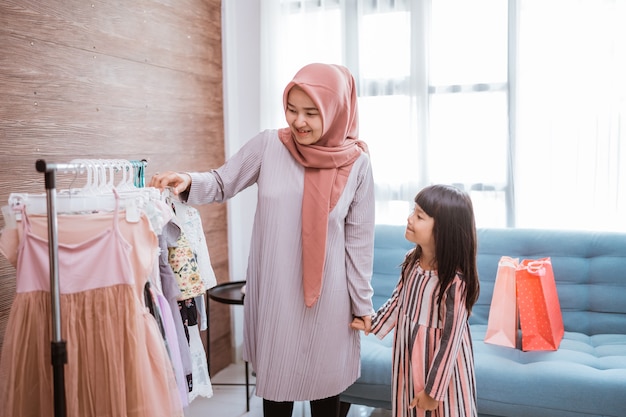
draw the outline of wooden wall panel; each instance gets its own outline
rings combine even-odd
[[[87,2],[76,0],[0,0],[0,205],[5,205],[11,192],[44,193],[43,176],[35,171],[35,160],[42,158],[52,162],[67,162],[76,158],[148,159],[148,177],[158,170],[205,170],[219,165],[224,161],[221,32],[221,0],[94,0]],[[199,207],[213,265],[219,282],[228,281],[228,263],[226,205]],[[229,309],[212,304],[214,321],[211,331],[211,374],[219,371],[232,361]],[[2,343],[11,304],[15,291],[15,269],[0,255],[0,348]],[[69,187],[73,179],[58,175],[57,188]]]

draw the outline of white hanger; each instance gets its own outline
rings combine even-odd
[[[132,163],[126,160],[86,159],[77,159],[70,162],[79,168],[72,171],[66,171],[62,173],[86,174],[86,182],[82,187],[72,188],[65,190],[55,190],[56,209],[58,213],[87,213],[101,211],[113,211],[116,207],[116,198],[112,191],[115,187],[120,197],[118,207],[126,209],[126,215],[127,221],[139,221],[140,210],[150,201],[157,201],[160,197],[159,190],[152,188],[136,188],[133,182],[135,171]],[[9,206],[14,213],[19,213],[24,206],[29,214],[47,214],[47,194],[11,193],[9,197]],[[117,184],[115,177],[116,172],[122,172],[122,180]]]

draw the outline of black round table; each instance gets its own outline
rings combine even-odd
[[[233,305],[243,305],[245,295],[242,291],[247,281],[233,281],[216,285],[208,290],[207,292],[209,299],[221,303]],[[246,398],[246,411],[250,412],[250,385],[254,385],[249,383],[249,369],[248,362],[244,360],[245,366],[245,376]],[[239,383],[216,383],[212,385],[234,385],[239,386],[244,385]],[[207,320],[210,328],[210,318],[208,314],[209,306],[207,306]],[[210,356],[210,350],[207,351],[207,356]]]
[[[246,281],[234,281],[217,285],[208,290],[208,294],[210,298],[221,303],[243,305],[244,298],[244,294],[242,290],[246,283]]]

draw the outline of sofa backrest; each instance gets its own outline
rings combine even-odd
[[[406,240],[404,236],[405,226],[387,225],[376,225],[374,247],[374,255],[372,285],[374,290],[373,303],[375,310],[379,308],[391,295],[400,277],[400,266],[409,250],[416,245]]]
[[[487,323],[493,288],[500,256],[510,256],[521,260],[551,257],[565,330],[591,335],[617,333],[626,335],[626,234],[610,232],[518,229],[478,229],[478,267],[481,289],[480,297],[473,309],[471,323]],[[374,307],[378,308],[391,294],[399,278],[399,267],[407,251],[415,246],[404,238],[405,227],[393,225],[376,225],[373,278],[374,296]]]

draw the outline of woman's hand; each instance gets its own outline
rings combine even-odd
[[[167,171],[163,173],[155,173],[150,180],[149,187],[153,187],[162,190],[168,187],[170,187],[173,194],[177,195],[189,189],[191,185],[191,175],[184,173],[180,173],[172,171]]]
[[[369,334],[371,330],[371,316],[367,315],[369,316],[355,317],[354,317],[352,323],[351,321],[350,327],[355,330],[360,330],[365,332],[365,336]]]
[[[430,411],[434,410],[439,407],[439,402],[431,397],[423,390],[417,394],[411,403],[409,407],[411,409],[416,407],[425,410]]]

